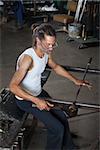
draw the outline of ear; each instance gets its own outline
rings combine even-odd
[[[37,36],[36,39],[36,47],[39,47],[37,48],[41,47],[41,41]]]

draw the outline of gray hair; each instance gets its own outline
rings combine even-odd
[[[31,27],[32,31],[33,47],[34,46],[36,46],[36,39],[37,37],[41,40],[45,39],[45,35],[53,36],[56,37],[56,33],[54,28],[53,28],[51,24],[45,23],[42,24],[35,27],[33,26]]]

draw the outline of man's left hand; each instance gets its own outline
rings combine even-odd
[[[92,87],[92,86],[88,81],[84,80],[76,80],[75,84],[81,86],[85,86],[89,88],[90,90]]]

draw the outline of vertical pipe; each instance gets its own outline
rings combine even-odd
[[[78,22],[80,11],[80,10],[82,6],[83,0],[79,0],[77,6],[77,8],[74,21],[77,22]]]
[[[84,12],[87,0],[85,0],[83,6],[82,11],[79,18],[79,22],[80,22]]]

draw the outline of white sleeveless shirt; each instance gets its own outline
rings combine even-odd
[[[41,92],[42,91],[41,82],[41,74],[44,70],[48,61],[48,56],[46,53],[43,58],[41,58],[38,56],[33,48],[29,48],[25,50],[19,57],[17,63],[17,68],[16,68],[18,71],[18,63],[21,57],[26,54],[30,56],[33,60],[34,64],[33,68],[27,72],[26,76],[24,78],[21,83],[22,88],[26,91],[34,96],[38,96]],[[21,99],[23,99],[17,96],[16,97],[16,98]]]

